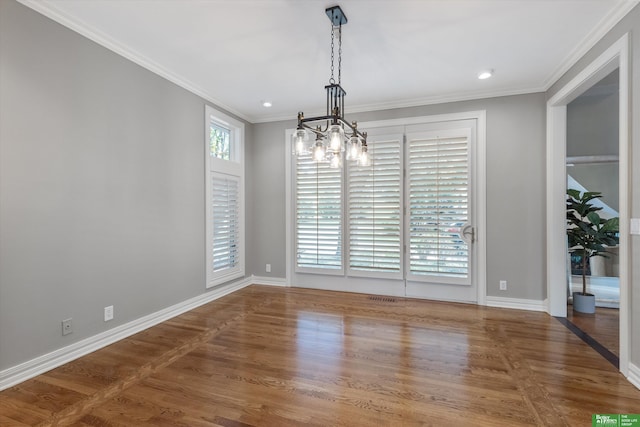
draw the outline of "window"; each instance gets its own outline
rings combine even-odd
[[[408,241],[409,247],[408,274],[412,279],[420,280],[420,276],[438,276],[438,281],[462,284],[470,284],[470,247],[463,233],[470,220],[469,162],[468,129],[408,133]]]
[[[314,161],[310,154],[295,156],[295,172],[296,262],[296,269],[314,268],[342,272],[343,267],[342,258],[342,249],[343,245],[342,232],[342,170],[330,168],[328,163]]]
[[[395,133],[369,134],[368,145],[372,160],[371,166],[365,168],[349,161],[348,170],[348,221],[349,243],[349,266],[351,275],[368,275],[363,272],[372,272],[376,275],[394,273],[401,278],[402,222],[402,128]]]
[[[243,150],[244,124],[208,106],[205,109],[205,130],[206,182],[206,231],[207,239],[206,258],[207,262],[206,277],[206,286],[211,287],[244,276],[244,173]]]
[[[239,190],[240,182],[238,178],[232,176],[211,172],[211,199],[213,238],[212,266],[214,273],[235,268],[239,263],[240,259],[238,249],[241,244],[240,239],[240,209]]]
[[[345,277],[325,284],[321,277],[301,274],[294,279],[305,286],[348,290],[352,289],[396,292],[400,280],[417,295],[451,295],[462,300],[475,298],[475,254],[473,250],[474,219],[472,169],[478,121],[482,114],[464,113],[435,119],[423,118],[390,121],[388,126],[374,124],[369,128],[368,145],[372,160],[372,166],[362,167],[347,160],[344,170],[331,169],[327,163],[315,163],[309,155],[293,156],[291,165],[293,226],[292,253],[295,273],[307,273],[340,275]],[[432,285],[433,293],[414,291],[424,284]],[[439,285],[468,285],[452,291]],[[362,277],[381,279],[375,283],[358,279]]]
[[[231,138],[231,131],[217,124],[214,119],[210,124],[209,136],[210,142],[210,155],[223,160],[231,160],[231,146],[230,142]]]

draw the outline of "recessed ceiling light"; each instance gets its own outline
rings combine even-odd
[[[478,75],[478,79],[480,79],[482,80],[490,78],[493,74],[493,70],[482,70]]]
[[[272,107],[272,103],[269,101],[262,101],[262,106],[266,108],[268,108]]]

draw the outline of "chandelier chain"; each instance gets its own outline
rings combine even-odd
[[[332,23],[331,30],[331,75],[329,81],[331,84],[335,84],[334,73],[334,27]]]
[[[342,48],[342,41],[341,34],[342,24],[340,24],[338,34],[339,45],[338,66],[338,84],[341,84],[341,68]]]

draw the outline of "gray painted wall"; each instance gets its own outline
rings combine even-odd
[[[630,33],[630,77],[631,81],[630,96],[630,146],[631,159],[620,159],[629,162],[630,168],[630,216],[636,218],[640,217],[640,171],[636,165],[640,165],[640,117],[638,113],[640,109],[640,6],[637,6],[628,14],[610,31],[561,78],[550,88],[546,95],[548,100],[608,48],[626,33]],[[640,262],[638,262],[640,251],[640,236],[634,235],[631,239],[631,249],[630,258],[631,270],[630,274],[631,282],[630,294],[632,302],[630,333],[631,339],[630,345],[631,349],[630,362],[640,367],[640,334],[636,331],[640,331],[640,280]]]
[[[545,216],[545,102],[544,93],[470,101],[347,115],[350,120],[369,121],[483,110],[487,111],[487,295],[540,300],[546,299],[545,276],[545,263],[546,243],[544,239]],[[256,124],[254,131],[259,136],[255,141],[253,170],[259,178],[253,181],[254,199],[256,214],[250,257],[253,273],[268,276],[264,271],[264,263],[272,263],[272,277],[285,277],[285,158],[285,129],[295,127],[295,120],[276,123]],[[499,291],[499,280],[508,280],[509,291]]]
[[[258,276],[280,278],[286,277],[285,266],[285,238],[286,226],[285,207],[285,129],[296,127],[295,119],[290,122],[280,122],[257,124],[253,125],[255,138],[250,149],[252,153],[252,163],[250,172],[253,209],[252,236],[251,242],[248,247],[248,272]],[[271,264],[271,274],[264,271],[267,263]]]
[[[592,88],[567,105],[567,156],[617,155],[619,150],[618,144],[619,130],[619,116],[618,69],[599,82]]]
[[[2,0],[0,4],[0,370],[4,369],[201,294],[205,293],[204,172],[204,100],[15,2]],[[72,316],[76,332],[63,338],[60,321]],[[103,307],[115,306],[115,320],[103,323]],[[253,134],[247,126],[247,139]]]
[[[602,193],[602,201],[617,212],[619,209],[619,166],[617,162],[611,163],[587,164],[577,164],[567,167],[567,171],[572,177],[589,191],[597,191]]]
[[[618,69],[599,82],[586,92],[567,105],[567,157],[580,156],[618,155],[619,125],[619,100]],[[602,193],[602,201],[617,211],[619,207],[619,196],[618,163],[601,163],[599,164],[576,164],[568,167],[567,172],[582,185],[590,191],[598,191]]]

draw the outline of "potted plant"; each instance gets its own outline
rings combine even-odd
[[[617,246],[619,239],[619,218],[602,219],[598,213],[602,208],[594,206],[591,201],[601,197],[601,192],[583,192],[573,189],[567,189],[566,211],[568,244],[570,253],[581,257],[582,267],[582,279],[583,283],[582,292],[573,292],[573,310],[584,313],[595,313],[595,296],[587,292],[586,281],[587,261],[591,258],[597,256],[607,257],[607,247]]]

